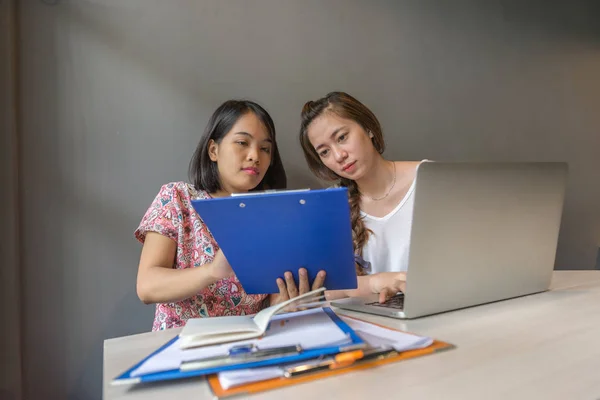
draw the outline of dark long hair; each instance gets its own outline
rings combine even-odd
[[[272,119],[266,110],[257,103],[247,100],[228,100],[218,107],[212,115],[200,139],[189,165],[189,177],[195,188],[199,190],[204,190],[210,193],[214,193],[222,188],[216,161],[212,161],[209,156],[208,149],[210,141],[213,140],[218,144],[233,127],[240,117],[250,112],[254,113],[265,126],[272,141],[271,158],[270,165],[262,181],[252,191],[271,189],[285,189],[287,184],[286,174],[279,153],[276,140],[276,130]]]
[[[381,125],[372,111],[358,100],[345,92],[332,92],[317,100],[307,102],[303,107],[301,115],[301,127],[299,137],[305,158],[311,171],[319,178],[329,181],[338,181],[343,186],[348,187],[348,192],[351,215],[352,233],[355,254],[362,256],[362,250],[372,232],[366,228],[360,212],[360,204],[361,194],[355,181],[343,178],[336,174],[323,164],[318,154],[310,142],[307,132],[309,125],[318,117],[327,112],[331,112],[342,118],[351,120],[359,124],[365,131],[374,134],[371,140],[379,155],[383,153],[385,146]],[[357,273],[360,275],[364,274],[363,270],[357,264]]]

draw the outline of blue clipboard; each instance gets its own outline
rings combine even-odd
[[[354,258],[349,204],[346,187],[327,189],[280,191],[242,194],[223,198],[193,200],[192,205],[206,225],[225,255],[246,293],[251,294],[279,293],[275,279],[283,276],[284,272],[290,271],[298,283],[298,268],[306,267],[310,283],[321,269],[327,273],[324,285],[328,290],[357,289],[357,278]]]
[[[147,360],[175,343],[179,336],[177,336],[170,340],[158,349],[111,381],[112,385],[136,384],[140,383],[164,381],[194,377],[207,375],[229,370],[281,365],[331,355],[350,350],[363,348],[367,345],[362,338],[355,333],[353,329],[349,326],[332,311],[328,306],[322,309],[348,337],[350,341],[343,345],[304,350],[295,355],[285,356],[278,358],[274,358],[236,365],[232,365],[203,369],[183,371],[179,369],[173,369],[134,376],[131,374]]]

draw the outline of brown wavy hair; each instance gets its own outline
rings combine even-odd
[[[301,126],[299,136],[300,142],[305,158],[312,173],[320,179],[328,181],[337,181],[340,185],[348,188],[349,203],[350,207],[353,243],[355,254],[361,257],[363,248],[372,232],[366,228],[360,212],[360,206],[361,194],[355,181],[341,177],[324,165],[315,149],[310,142],[307,132],[309,126],[315,119],[327,112],[333,113],[339,117],[353,121],[360,125],[367,133],[372,133],[372,142],[379,155],[383,153],[385,146],[381,125],[372,111],[357,99],[344,92],[331,92],[324,97],[314,101],[309,101],[303,106],[301,114]],[[364,271],[356,264],[357,275],[363,275]]]

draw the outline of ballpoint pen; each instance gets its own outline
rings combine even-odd
[[[195,370],[218,367],[230,365],[236,365],[266,360],[299,354],[301,351],[301,346],[297,345],[260,349],[252,344],[247,345],[235,346],[229,350],[227,355],[216,356],[193,360],[183,361],[180,365],[180,371],[186,371]]]
[[[284,372],[284,376],[288,378],[324,370],[332,370],[358,364],[367,361],[379,360],[395,356],[399,353],[391,347],[380,347],[362,350],[357,350],[340,353],[333,357],[322,358],[308,362],[305,364],[287,368]]]

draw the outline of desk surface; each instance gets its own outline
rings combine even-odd
[[[339,310],[338,312],[415,333],[430,336],[457,345],[454,350],[309,383],[258,394],[252,398],[279,399],[284,398],[299,399],[329,397],[335,394],[343,398],[459,399],[585,399],[600,400],[600,271],[555,271],[550,291],[542,293],[407,321]],[[140,387],[110,387],[110,379],[122,372],[178,333],[179,328],[104,340],[104,398],[108,400],[123,399],[211,399],[212,393],[202,378],[149,385]]]

